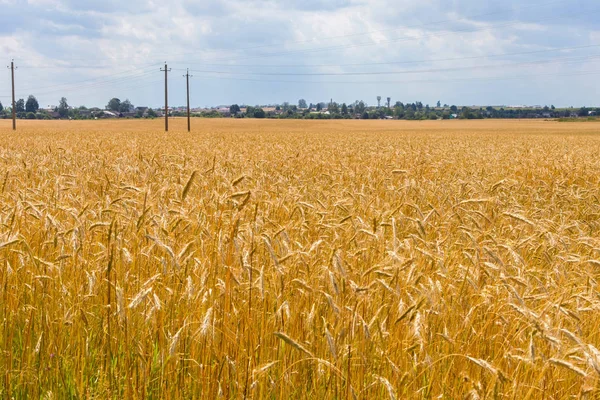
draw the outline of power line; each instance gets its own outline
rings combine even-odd
[[[150,78],[150,73],[144,76],[136,78],[132,78],[118,82],[114,82],[109,84],[106,84],[99,82],[93,86],[83,87],[74,87],[61,89],[57,89],[43,92],[34,91],[36,96],[43,95],[49,95],[61,93],[67,93],[80,92],[83,90],[100,89],[98,90],[109,89],[116,87],[121,91],[128,89],[135,89],[149,86],[162,81],[162,79],[157,80],[145,81],[145,79]],[[19,97],[25,97],[26,95],[20,92]]]
[[[326,76],[349,75],[378,75],[412,73],[439,72],[446,72],[459,70],[506,67],[522,65],[550,63],[555,62],[587,59],[594,58],[598,56],[587,56],[572,58],[533,61],[508,64],[467,67],[422,70],[404,71],[368,72],[346,73],[256,73],[244,72],[238,74],[245,75],[274,76]],[[102,77],[71,83],[39,88],[28,88],[31,90],[35,90],[38,95],[64,91],[80,90],[82,88],[88,88],[103,87],[115,85],[119,85],[124,82],[129,83],[133,81],[143,79],[153,74],[152,73],[143,71],[133,72],[125,71],[110,76],[121,75],[125,75],[121,77],[103,80]],[[491,55],[488,57],[493,57],[507,55],[519,55],[553,51],[557,51],[597,47],[600,45],[590,45],[588,46],[581,46],[542,50],[526,52],[500,54],[496,55]],[[234,74],[230,72],[218,71],[196,71],[200,72],[214,74]],[[482,58],[489,56],[458,57],[453,60],[460,60]],[[56,88],[52,90],[40,93],[39,89],[51,89]],[[417,63],[417,61],[398,62],[401,63]],[[432,60],[423,60],[423,62],[428,61]]]
[[[576,46],[544,49],[518,52],[489,54],[473,56],[455,57],[432,59],[411,60],[401,61],[392,61],[365,63],[327,64],[229,64],[194,62],[188,64],[213,67],[229,67],[234,68],[242,67],[247,68],[251,67],[264,68],[310,68],[333,67],[352,67],[365,66],[394,65],[415,64],[454,61],[461,61],[490,58],[505,57],[525,55],[540,54],[555,52],[596,48],[600,47],[599,43],[590,45]],[[94,66],[44,67],[27,66],[19,68],[36,69],[59,69],[63,68],[78,69],[102,69],[109,66],[102,66],[98,67]],[[139,67],[141,69],[160,64],[158,63],[153,64],[145,64]],[[1,97],[10,97],[8,96],[0,96]]]
[[[89,88],[99,84],[103,85],[107,83],[116,82],[116,83],[129,80],[133,78],[144,76],[148,76],[152,73],[148,71],[139,71],[135,72],[130,72],[114,73],[109,75],[77,81],[43,87],[30,87],[21,89],[24,91],[33,90],[56,89],[51,91],[68,90],[66,89],[73,87],[80,88],[85,87]]]
[[[513,56],[539,54],[553,52],[594,48],[600,47],[600,44],[589,45],[557,48],[508,53],[503,53],[483,55],[433,59],[412,60],[402,61],[395,61],[368,63],[332,64],[279,64],[275,65],[271,64],[222,64],[200,63],[191,63],[189,64],[215,67],[245,67],[274,68],[309,68],[332,67],[344,67],[367,66],[390,65],[413,64],[454,61],[463,61],[467,60]]]
[[[600,70],[593,70],[591,71],[583,71],[567,73],[543,73],[524,75],[516,75],[500,77],[479,77],[444,79],[420,79],[402,80],[384,81],[380,80],[374,81],[328,81],[288,80],[282,80],[242,78],[224,77],[210,77],[212,79],[266,83],[285,83],[308,84],[340,84],[349,85],[370,84],[389,84],[434,83],[444,83],[460,81],[486,81],[509,80],[527,79],[550,76],[583,76],[600,74]]]
[[[132,85],[135,81],[144,80],[153,74],[150,72],[143,72],[135,73],[123,72],[124,76],[107,80],[103,80],[94,79],[86,85],[67,85],[70,87],[64,87],[64,85],[54,85],[62,87],[43,92],[36,91],[36,95],[63,92],[79,91],[83,88],[88,89],[101,87],[105,88],[118,85],[121,90],[127,87],[137,88],[160,82],[156,79],[143,85],[139,83]],[[495,65],[484,65],[468,67],[449,68],[422,70],[411,70],[383,72],[368,72],[359,74],[366,75],[397,74],[459,71],[473,69],[486,69],[510,67],[525,65],[531,65],[561,62],[569,62],[585,60],[599,57],[599,55],[574,57],[558,59],[534,61]],[[260,73],[259,76],[320,76],[353,75],[340,73],[332,74],[320,74],[270,73]],[[231,80],[267,82],[300,83],[319,83],[314,81],[277,81],[225,78]],[[352,84],[377,83],[383,83],[383,81],[368,82],[362,81],[342,82]],[[224,73],[221,71],[201,71],[210,74],[229,74],[234,75],[234,73]],[[322,83],[343,83],[338,81],[325,81]],[[240,73],[235,75],[257,75],[248,73]],[[421,81],[407,81],[409,82],[429,82],[421,80]]]
[[[479,69],[502,68],[526,65],[532,65],[562,62],[582,61],[583,60],[598,58],[600,55],[593,55],[591,56],[583,56],[558,59],[531,61],[526,62],[508,63],[495,65],[491,64],[475,66],[444,68],[424,69],[392,71],[374,71],[352,72],[321,72],[309,73],[287,72],[236,72],[208,70],[191,70],[189,71],[200,73],[223,75],[240,75],[263,76],[358,76],[381,75],[411,74],[424,73],[430,73],[449,72],[471,70]]]

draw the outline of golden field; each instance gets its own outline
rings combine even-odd
[[[597,125],[538,121],[337,121],[193,120],[194,133],[186,133],[184,120],[173,120],[169,134],[162,131],[162,121],[20,121],[14,134],[7,119],[0,122],[0,394],[1,398],[266,399],[548,399],[599,398],[600,390],[600,130]]]

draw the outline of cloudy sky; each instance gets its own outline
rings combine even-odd
[[[0,0],[0,53],[7,65],[13,57],[16,65],[17,98],[35,94],[41,106],[56,105],[63,95],[71,105],[104,106],[111,97],[128,98],[136,105],[158,106],[164,102],[164,75],[159,69],[168,61],[170,105],[185,104],[185,70],[190,68],[192,105],[296,103],[301,97],[312,103],[323,101],[353,102],[360,99],[375,105],[377,95],[397,101],[467,105],[528,105],[600,106],[600,4],[597,0],[408,0],[169,0]],[[0,102],[10,103],[10,72],[7,68],[0,79]]]

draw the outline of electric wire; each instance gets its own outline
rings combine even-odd
[[[416,60],[377,62],[365,63],[333,64],[279,64],[275,65],[271,64],[222,64],[200,63],[187,63],[191,65],[199,65],[213,67],[237,67],[280,68],[314,68],[337,67],[348,67],[367,66],[390,65],[415,64],[454,61],[461,61],[479,59],[517,56],[524,55],[541,54],[545,53],[596,48],[600,47],[600,44],[593,44],[590,45],[554,48],[508,53],[502,53],[471,56],[445,58]]]
[[[351,72],[316,72],[312,73],[286,72],[239,72],[208,70],[196,70],[190,69],[190,72],[223,75],[240,75],[263,76],[358,76],[381,75],[411,74],[426,73],[435,73],[497,68],[503,68],[519,66],[557,63],[564,62],[583,61],[600,57],[600,53],[595,55],[563,58],[544,60],[530,61],[511,63],[481,65],[460,67],[438,68],[409,70],[387,71],[373,71]]]

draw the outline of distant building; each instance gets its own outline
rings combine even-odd
[[[222,115],[226,117],[232,116],[231,115],[231,113],[230,108],[226,107],[221,107],[217,109],[217,113],[218,112]]]
[[[597,114],[597,112],[595,111],[589,111],[588,115],[591,116],[596,116]]]
[[[101,116],[105,118],[118,118],[119,116],[120,115],[112,111],[104,110]]]

